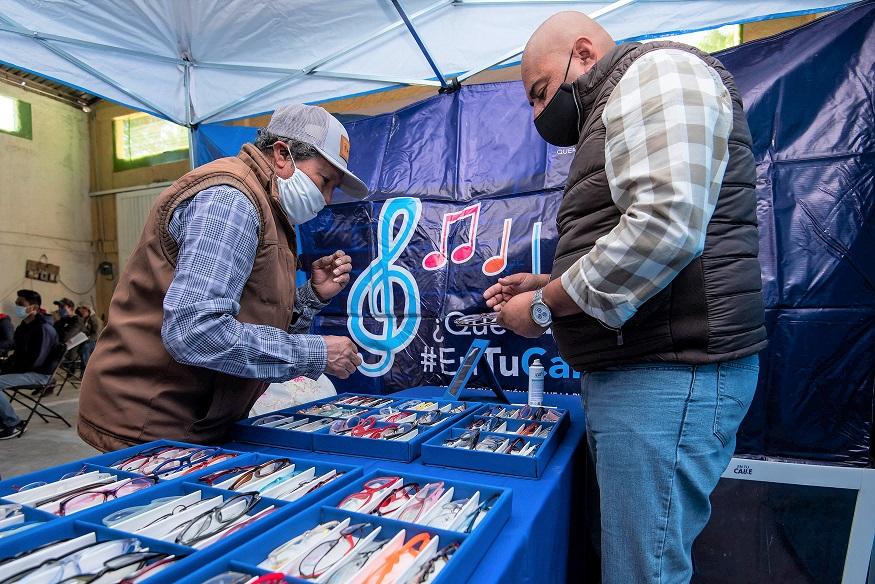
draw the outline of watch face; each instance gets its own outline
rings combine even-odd
[[[535,323],[541,326],[547,326],[551,320],[551,314],[549,309],[544,303],[537,303],[532,306],[532,318]]]

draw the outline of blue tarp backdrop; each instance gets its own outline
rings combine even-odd
[[[555,148],[541,141],[531,121],[531,112],[519,83],[465,86],[459,92],[434,97],[391,114],[345,122],[352,142],[351,168],[368,184],[371,194],[367,202],[338,201],[299,229],[303,266],[317,257],[344,248],[353,258],[352,284],[316,318],[316,332],[351,336],[362,347],[365,365],[338,389],[386,392],[417,385],[446,383],[473,338],[486,337],[493,341],[487,357],[505,387],[526,389],[528,363],[537,355],[547,368],[549,390],[577,392],[578,377],[558,356],[549,335],[533,343],[496,327],[465,331],[452,326],[455,315],[486,311],[481,292],[501,275],[523,272],[549,272],[555,245],[555,218],[573,148]],[[871,93],[875,70],[875,3],[865,2],[783,35],[733,48],[720,54],[744,95],[755,147],[764,294],[771,345],[762,357],[760,388],[740,436],[739,452],[864,464],[869,463],[875,362],[875,106]],[[236,153],[243,142],[254,139],[253,128],[207,125],[197,129],[197,163]]]

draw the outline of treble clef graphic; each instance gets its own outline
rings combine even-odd
[[[393,364],[395,354],[406,347],[415,338],[420,322],[420,297],[417,282],[408,270],[395,264],[410,242],[420,218],[422,207],[419,199],[407,197],[389,199],[381,209],[377,229],[378,247],[376,257],[354,282],[349,293],[347,307],[349,332],[355,342],[366,351],[378,357],[376,362],[363,361],[358,370],[368,377],[378,377],[388,372]],[[396,292],[399,288],[404,298],[404,309],[400,317],[396,315]],[[376,321],[380,329],[378,334],[365,327],[366,311]],[[400,218],[400,227],[396,229],[396,223]]]

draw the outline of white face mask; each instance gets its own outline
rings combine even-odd
[[[288,179],[277,177],[279,200],[290,222],[294,225],[300,225],[313,219],[325,206],[325,199],[321,192],[312,180],[302,171],[295,166],[294,174]]]

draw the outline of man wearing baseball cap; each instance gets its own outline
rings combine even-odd
[[[349,136],[339,121],[319,106],[289,105],[279,107],[253,144],[245,144],[237,156],[219,159],[189,172],[160,194],[152,208],[140,240],[123,272],[109,308],[108,323],[99,339],[83,379],[78,432],[86,442],[104,451],[161,438],[208,444],[223,441],[231,425],[244,416],[269,383],[304,376],[316,379],[322,372],[346,379],[361,362],[355,344],[347,337],[307,335],[313,316],[348,284],[352,259],[341,250],[312,263],[310,281],[296,290],[294,286],[296,263],[295,226],[310,220],[331,200],[335,187],[356,198],[366,197],[367,187],[347,169],[350,150]]]
[[[58,317],[54,325],[61,343],[66,343],[75,335],[82,331],[83,327],[83,321],[75,311],[75,303],[70,299],[65,297],[52,303],[58,307],[57,313]]]

